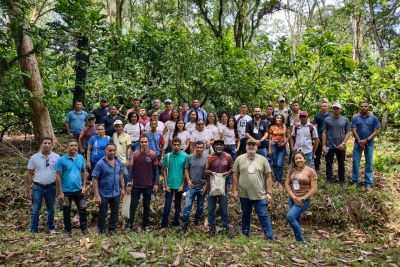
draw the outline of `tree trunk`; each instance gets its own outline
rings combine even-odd
[[[32,99],[28,102],[32,110],[32,120],[34,137],[37,145],[41,144],[44,137],[52,137],[56,141],[49,112],[47,106],[43,103],[44,91],[41,76],[37,59],[35,54],[33,51],[34,47],[30,36],[24,31],[23,24],[25,20],[24,13],[20,5],[17,1],[9,1],[7,6],[10,17],[10,23],[19,59],[20,58],[19,62],[21,71],[28,74],[23,76],[23,81],[26,88],[32,92]]]
[[[76,59],[75,72],[76,76],[75,81],[75,87],[73,93],[73,98],[72,109],[74,109],[74,106],[77,101],[81,101],[84,105],[85,88],[86,76],[87,69],[89,66],[89,39],[85,36],[81,36],[77,41],[77,46],[78,50],[76,54]]]

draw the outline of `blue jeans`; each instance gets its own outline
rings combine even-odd
[[[232,159],[232,162],[234,162],[237,156],[237,154],[233,152],[236,150],[236,145],[225,145],[224,147],[224,151],[231,155]],[[231,174],[227,176],[226,181],[227,185],[231,185],[232,183],[232,174]]]
[[[375,141],[369,141],[365,146],[364,154],[365,156],[365,184],[368,185],[372,185],[373,183],[373,165],[372,167],[373,162],[374,142]],[[360,174],[360,165],[362,154],[362,152],[359,144],[355,142],[353,152],[353,159],[352,178],[352,182],[357,183],[358,183],[359,178]]]
[[[210,227],[215,227],[216,225],[216,209],[217,201],[219,204],[222,222],[224,228],[229,228],[229,224],[228,205],[228,200],[226,196],[224,195],[220,195],[222,196],[208,196],[208,223]]]
[[[197,199],[197,206],[195,218],[196,221],[200,221],[203,217],[204,207],[204,197],[202,193],[202,188],[194,189],[196,188],[189,188],[186,192],[186,198],[185,207],[183,213],[182,220],[183,222],[187,222],[189,218],[192,208],[193,203],[195,199],[196,197]]]
[[[256,152],[258,154],[266,158],[267,158],[267,152],[266,148],[258,148]]]
[[[55,211],[56,189],[56,184],[45,186],[41,186],[34,184],[32,186],[32,198],[31,221],[31,226],[30,231],[34,233],[38,232],[39,219],[39,215],[43,198],[44,197],[47,210],[47,226],[49,230],[54,230],[55,228],[54,215]]]
[[[286,217],[287,222],[289,223],[292,228],[294,232],[295,237],[297,241],[304,241],[304,238],[303,233],[301,229],[301,216],[303,212],[307,210],[310,206],[311,205],[311,201],[312,200],[308,199],[304,201],[302,206],[297,205],[292,198],[289,198],[288,202],[289,206],[289,210]]]
[[[307,163],[307,166],[312,168],[313,161],[314,155],[314,153],[312,152],[307,153],[305,154],[305,158]]]
[[[163,227],[167,227],[171,208],[172,200],[172,199],[175,194],[175,212],[174,217],[173,224],[179,224],[179,220],[181,211],[181,204],[182,196],[183,192],[179,192],[178,189],[170,189],[170,192],[165,192],[165,201],[163,215],[161,225]]]
[[[286,147],[284,146],[280,147],[279,148],[277,142],[273,142],[271,146],[272,154],[272,160],[273,164],[272,164],[274,175],[276,181],[281,182],[283,181],[283,170],[284,160],[286,153]]]
[[[121,164],[122,166],[122,171],[124,179],[124,184],[126,188],[128,182],[131,180],[131,176],[128,174],[130,174],[128,170],[128,169],[125,164]]]
[[[264,234],[268,239],[272,240],[273,236],[272,225],[269,218],[267,208],[268,204],[266,199],[255,200],[251,200],[247,198],[240,198],[240,202],[242,211],[242,233],[247,236],[250,234],[251,217],[253,206],[258,217],[263,230]]]

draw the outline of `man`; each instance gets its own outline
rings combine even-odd
[[[201,120],[206,121],[207,119],[207,113],[204,109],[200,107],[200,101],[196,99],[192,101],[192,108],[187,111],[184,118],[184,122],[186,123],[190,121],[190,114],[192,111],[196,111],[198,116],[198,120]]]
[[[109,109],[109,114],[105,117],[103,117],[102,122],[104,124],[106,132],[106,135],[112,137],[115,132],[114,123],[117,120],[123,121],[123,119],[120,115],[119,117],[117,109],[115,106],[111,106]]]
[[[218,202],[219,204],[220,212],[223,225],[226,233],[231,237],[231,233],[229,223],[228,207],[227,190],[226,177],[231,173],[233,164],[231,156],[227,153],[223,152],[224,144],[224,140],[217,140],[214,142],[215,148],[215,152],[211,155],[208,156],[205,171],[207,175],[207,192],[210,192],[208,199],[208,218],[209,230],[208,237],[214,236],[216,232],[216,206]],[[216,195],[212,195],[215,188],[217,179],[219,179],[223,177],[224,181],[224,189],[222,194],[217,193]]]
[[[131,150],[131,139],[129,135],[123,131],[123,122],[119,120],[114,121],[114,126],[116,131],[112,137],[114,143],[116,147],[116,155],[118,159],[122,165],[122,169],[124,180],[124,184],[125,186],[128,182],[129,177],[128,176],[128,168],[130,164],[128,160],[127,161],[127,157],[130,158]]]
[[[290,129],[292,129],[295,124],[300,122],[300,116],[299,118],[300,112],[300,107],[299,102],[295,101],[293,101],[291,105],[291,113],[289,117],[289,121],[288,121]]]
[[[78,139],[82,130],[85,126],[86,122],[88,118],[88,114],[87,112],[82,110],[83,105],[81,101],[76,101],[74,110],[69,112],[67,115],[65,122],[65,127],[68,134],[69,138],[73,138]]]
[[[236,201],[240,196],[240,201],[242,213],[242,234],[248,237],[250,233],[251,217],[253,206],[258,217],[266,239],[273,240],[273,235],[272,226],[268,214],[267,207],[272,198],[272,178],[270,165],[266,159],[256,153],[257,149],[257,144],[253,139],[248,139],[246,147],[247,153],[238,157],[234,163],[233,172],[233,183],[232,196]]]
[[[157,156],[155,152],[149,149],[149,138],[145,135],[140,136],[140,151],[135,151],[133,155],[132,166],[133,169],[132,174],[132,180],[128,183],[127,192],[129,195],[131,192],[131,201],[129,222],[126,228],[134,229],[134,223],[136,210],[141,196],[143,197],[143,212],[142,227],[145,232],[149,232],[149,220],[151,197],[153,192],[157,192],[158,188],[158,182],[159,172]]]
[[[145,127],[150,120],[150,117],[147,116],[146,109],[144,108],[140,108],[139,113],[139,122],[143,127],[144,129]]]
[[[269,127],[268,122],[261,120],[261,109],[257,107],[256,106],[253,110],[253,118],[251,121],[247,122],[246,129],[246,136],[248,140],[251,139],[256,141],[257,145],[258,148],[257,153],[267,158],[267,149],[266,142],[264,142],[268,139],[268,135]]]
[[[165,126],[163,122],[159,121],[159,113],[157,112],[153,112],[149,121],[146,123],[145,128],[146,131],[149,131],[151,127],[150,126],[150,122],[152,121],[156,121],[157,123],[157,125],[156,130],[161,134],[163,133]]]
[[[165,140],[163,134],[158,131],[157,130],[157,125],[158,121],[153,120],[151,121],[150,122],[150,130],[146,132],[146,134],[149,140],[149,146],[150,150],[155,152],[159,161],[163,158],[164,154],[164,148]]]
[[[161,226],[163,228],[167,227],[169,218],[172,201],[172,198],[175,197],[175,210],[174,219],[172,225],[175,226],[179,226],[179,221],[181,210],[181,203],[184,186],[184,175],[185,165],[187,154],[180,150],[181,144],[181,140],[178,138],[174,138],[172,142],[173,147],[173,151],[167,153],[163,159],[163,170],[164,174],[166,187],[164,208]]]
[[[149,110],[148,115],[149,117],[152,116],[153,113],[156,112],[159,114],[161,113],[161,103],[160,99],[154,99],[152,102],[152,108],[153,109]]]
[[[64,227],[66,234],[70,237],[72,236],[71,213],[71,202],[74,201],[77,207],[78,211],[81,231],[84,235],[88,235],[89,233],[87,226],[87,218],[85,198],[86,188],[86,182],[87,174],[85,168],[85,161],[82,155],[78,154],[78,143],[75,139],[70,139],[67,144],[67,153],[60,157],[55,166],[56,174],[56,180],[59,202],[62,206],[63,213]]]
[[[39,217],[42,200],[45,200],[47,211],[47,227],[51,234],[55,234],[55,224],[54,219],[56,192],[56,178],[55,165],[60,156],[52,151],[53,145],[53,139],[49,137],[44,137],[41,146],[41,151],[33,155],[30,159],[28,165],[28,171],[26,179],[26,186],[25,197],[32,200],[31,219],[31,223],[30,232],[34,233],[38,233]]]
[[[170,119],[171,113],[173,109],[173,103],[171,99],[167,99],[164,101],[165,107],[165,111],[161,112],[159,118],[160,121],[164,123],[165,123]]]
[[[187,157],[185,165],[185,178],[188,185],[188,189],[186,193],[186,202],[182,218],[183,224],[182,228],[183,232],[187,231],[189,223],[188,222],[194,200],[197,198],[197,207],[195,217],[195,225],[199,224],[203,218],[204,200],[204,195],[206,191],[206,187],[205,168],[207,160],[207,157],[203,155],[204,143],[200,141],[196,141],[195,152]]]
[[[103,98],[100,101],[100,107],[97,108],[93,110],[92,114],[94,115],[97,122],[101,122],[103,118],[107,116],[108,114],[108,104],[107,99]]]
[[[99,205],[98,230],[100,234],[105,234],[105,222],[107,215],[108,206],[110,206],[110,215],[108,223],[109,234],[115,234],[117,228],[120,196],[124,196],[124,179],[122,173],[123,164],[115,158],[117,151],[115,144],[108,144],[106,148],[106,156],[97,163],[92,173],[93,179],[93,186],[95,197],[95,201],[96,205]]]
[[[290,142],[290,147],[295,151],[301,151],[305,156],[308,166],[312,168],[313,158],[314,154],[318,146],[319,140],[317,131],[309,120],[307,112],[301,111],[299,115],[300,119],[300,123],[295,123],[291,131]],[[293,155],[293,150],[292,153]]]
[[[190,138],[191,150],[192,154],[195,150],[195,144],[199,141],[203,142],[205,146],[203,151],[203,155],[207,156],[210,152],[210,148],[214,142],[214,136],[210,129],[205,129],[205,124],[203,120],[198,120],[196,123],[196,130],[192,133]]]
[[[140,106],[141,102],[140,99],[136,98],[132,100],[132,106],[129,110],[128,108],[125,118],[125,120],[127,120],[129,113],[134,112],[138,114],[139,116],[140,110]]]
[[[261,118],[263,120],[267,121],[269,123],[269,127],[270,126],[274,125],[274,110],[273,106],[269,104],[268,106],[267,104],[266,114],[262,115]]]
[[[83,155],[86,155],[87,151],[88,143],[91,137],[95,135],[97,135],[97,126],[95,116],[94,114],[90,114],[88,118],[88,122],[87,126],[83,128],[79,137],[78,142],[80,150]]]
[[[355,138],[353,153],[352,184],[358,184],[359,180],[360,173],[359,172],[362,153],[364,150],[365,160],[366,161],[365,168],[365,184],[368,190],[370,190],[372,186],[373,182],[373,166],[374,138],[379,134],[380,124],[376,116],[370,114],[369,109],[369,103],[366,101],[360,103],[360,113],[354,116],[352,120],[352,131]]]
[[[322,143],[323,121],[328,117],[332,115],[332,113],[328,112],[329,106],[328,102],[327,101],[323,101],[320,106],[320,111],[314,118],[313,123],[314,125],[317,129],[319,140],[317,149],[315,153],[314,163],[314,167],[317,173],[319,171],[320,167],[321,158],[322,152]]]
[[[240,112],[238,115],[234,115],[237,122],[237,127],[239,134],[240,141],[240,145],[238,153],[238,155],[244,154],[246,151],[245,152],[247,138],[246,135],[246,128],[247,122],[251,121],[252,119],[247,113],[248,109],[247,104],[243,103],[242,103],[240,107]]]
[[[350,124],[349,120],[345,117],[341,115],[341,111],[342,107],[338,102],[332,105],[333,111],[333,116],[328,117],[324,120],[323,124],[322,145],[322,149],[326,156],[326,174],[328,183],[333,183],[333,164],[334,156],[335,154],[337,159],[338,165],[338,169],[339,183],[344,185],[345,181],[345,159],[346,155],[345,146],[350,136]]]
[[[285,121],[288,126],[289,124],[289,118],[292,112],[291,111],[291,110],[286,107],[285,108],[286,100],[285,98],[281,96],[278,101],[278,108],[277,106],[274,110],[274,115],[278,115],[278,114],[283,116]]]
[[[180,115],[181,115],[181,118],[185,118],[185,116],[187,112],[189,109],[189,104],[187,102],[183,102],[185,103],[182,103],[182,111]]]

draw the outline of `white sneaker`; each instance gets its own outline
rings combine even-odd
[[[181,195],[184,197],[186,197],[186,192],[185,192]]]
[[[54,228],[53,230],[49,230],[50,235],[58,234],[57,233],[55,229]]]

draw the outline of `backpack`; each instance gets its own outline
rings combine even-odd
[[[314,126],[310,123],[309,122],[308,126],[310,133],[311,139],[313,139],[313,134]],[[294,139],[295,137],[296,139],[298,129],[300,128],[300,123],[296,123],[294,127],[295,133]]]

